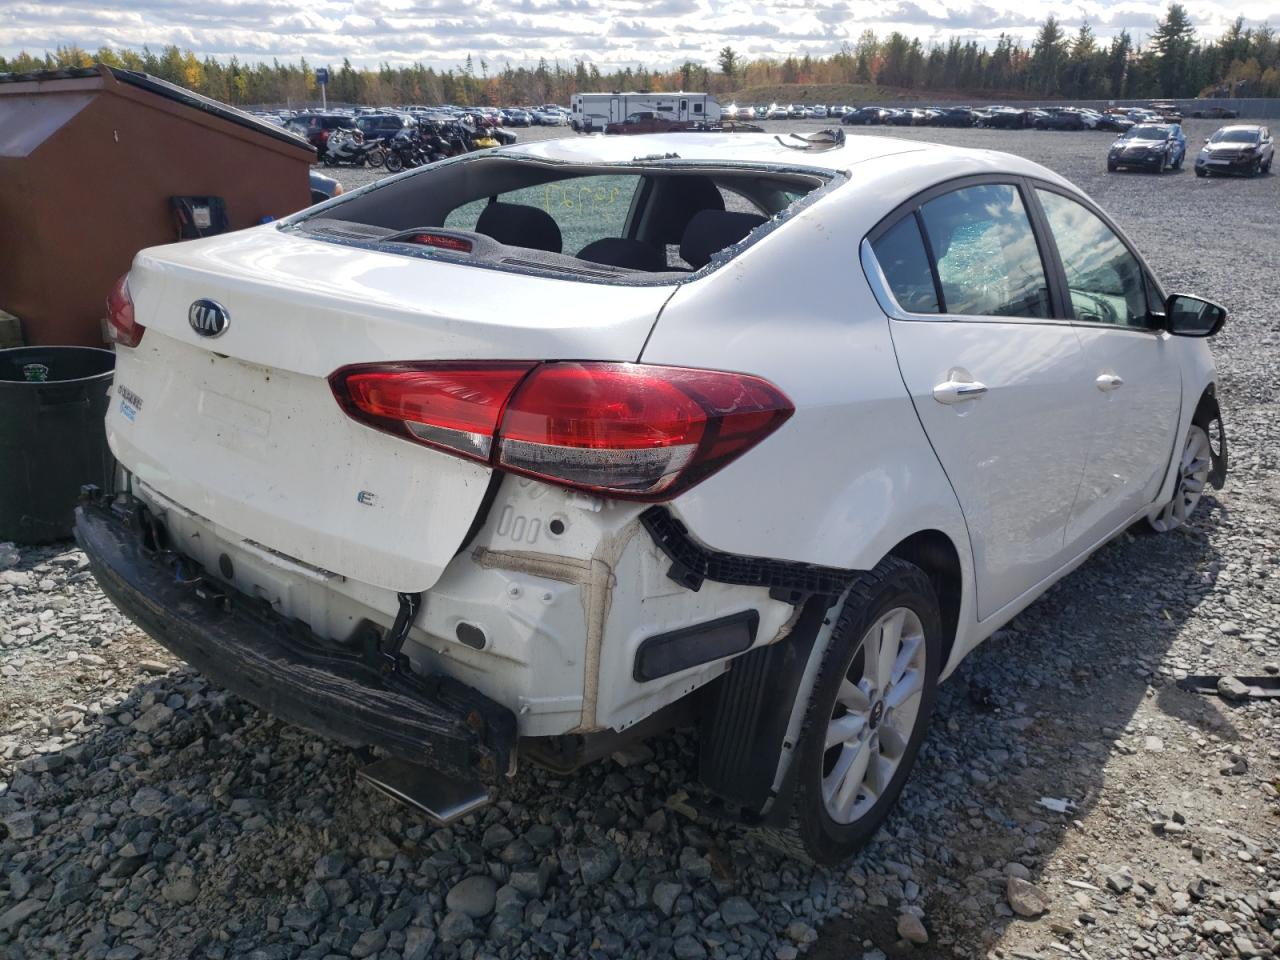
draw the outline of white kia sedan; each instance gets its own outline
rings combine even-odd
[[[938,684],[969,651],[1107,541],[1138,521],[1164,531],[1186,522],[1207,484],[1222,485],[1227,460],[1208,345],[1225,311],[1197,297],[1166,293],[1130,240],[1082,193],[1053,172],[1014,156],[827,132],[809,138],[719,134],[553,140],[467,155],[395,176],[270,225],[141,252],[109,301],[119,358],[107,431],[122,469],[115,491],[87,490],[76,530],[104,590],[163,645],[261,708],[322,734],[384,751],[365,777],[444,823],[493,799],[525,760],[567,771],[677,722],[700,724],[700,781],[722,809],[801,857],[838,862],[869,838],[897,798],[925,734]],[[812,278],[780,288],[777,276]]]

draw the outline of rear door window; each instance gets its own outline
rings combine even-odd
[[[915,214],[909,214],[883,234],[872,244],[875,255],[891,291],[899,306],[904,310],[915,313],[939,313],[940,309],[932,271]]]
[[[1017,187],[1010,184],[981,184],[955,190],[922,204],[920,211],[937,268],[945,313],[966,315],[1041,318],[1051,317],[1051,304],[1046,274],[1031,224]]]

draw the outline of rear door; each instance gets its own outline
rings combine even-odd
[[[1181,370],[1170,335],[1160,330],[1160,298],[1137,256],[1097,213],[1064,192],[1041,186],[1036,191],[1064,271],[1066,289],[1094,391],[1089,401],[1094,434],[1082,481],[1067,527],[1067,549],[1078,553],[1113,532],[1154,500],[1163,481],[1175,439],[1181,404]]]
[[[926,432],[957,495],[968,526],[974,557],[979,618],[988,617],[1058,570],[1063,564],[1064,533],[1089,448],[1091,385],[1077,333],[1051,298],[1048,269],[1033,231],[1025,188],[1013,178],[976,180],[927,192],[914,207],[873,231],[863,252],[870,255],[869,277],[888,313],[900,370]]]

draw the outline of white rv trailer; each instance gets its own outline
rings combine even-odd
[[[714,96],[706,93],[666,92],[639,92],[575,93],[571,98],[571,124],[574,130],[581,132],[601,132],[606,124],[625,120],[627,116],[639,112],[652,112],[666,119],[688,121],[695,123],[718,123],[721,119],[721,108]]]

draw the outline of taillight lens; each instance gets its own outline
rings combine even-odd
[[[134,307],[128,285],[128,274],[126,273],[115,282],[107,299],[108,334],[111,341],[118,345],[129,347],[138,347],[146,328],[135,320]]]
[[[744,374],[628,363],[558,362],[554,363],[448,363],[380,365],[342,369],[330,378],[336,395],[350,416],[388,432],[537,479],[612,497],[643,500],[669,500],[718,470],[772,433],[795,411],[788,399],[769,382]]]
[[[498,362],[461,365],[452,363],[415,363],[380,365],[366,365],[342,368],[329,379],[340,404],[351,417],[384,431],[486,463],[490,461],[493,440],[506,401],[522,377],[534,366],[532,362]]]

